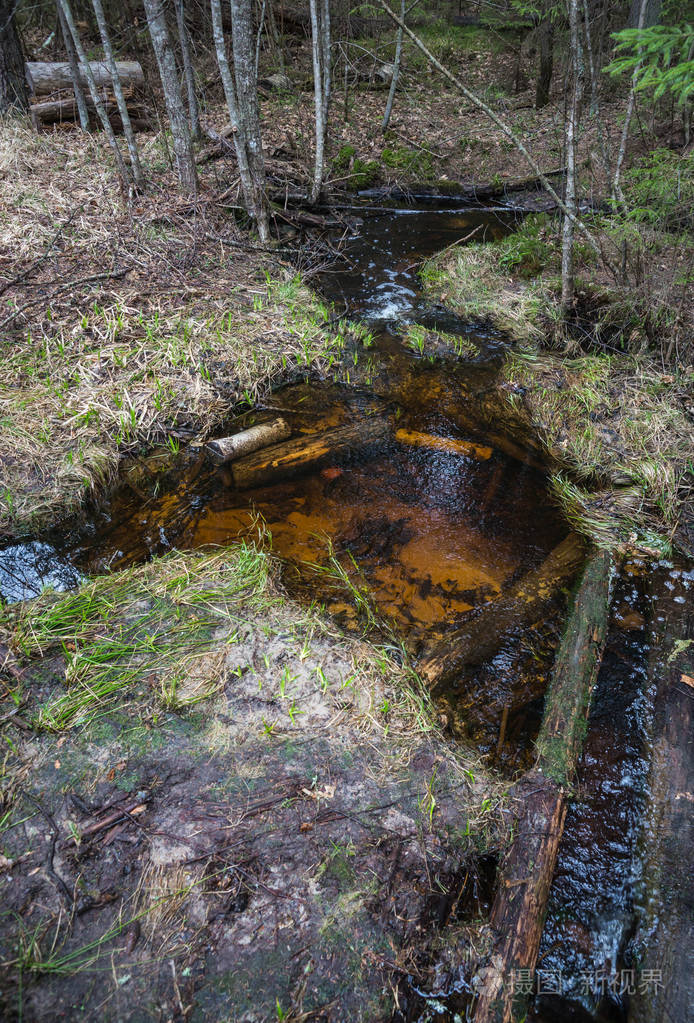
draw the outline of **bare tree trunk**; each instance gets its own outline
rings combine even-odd
[[[389,93],[382,123],[382,131],[385,133],[387,131],[391,115],[398,83],[402,54],[403,35],[404,33],[402,26],[398,26],[395,51],[393,76],[391,80]],[[406,0],[401,0],[400,15],[402,22],[405,23],[406,9]]]
[[[593,44],[591,36],[591,23],[588,0],[583,0],[583,7],[586,47],[588,56],[591,86],[590,115],[596,118],[596,127],[606,181],[612,182],[612,174],[611,159],[608,141],[605,136],[600,115],[600,103],[598,85],[598,78],[596,66],[596,59],[593,49]]]
[[[252,208],[256,217],[260,240],[264,245],[269,239],[269,210],[266,189],[264,160],[263,156],[254,54],[252,16],[252,0],[231,0],[232,28],[232,43],[234,59],[234,71],[238,109],[245,138],[252,193]]]
[[[118,172],[125,186],[129,184],[129,176],[111,124],[101,99],[96,81],[79,36],[68,0],[57,0],[58,4],[62,10],[65,21],[69,29],[80,64],[80,68],[87,82],[90,94],[108,141],[114,153]]]
[[[80,78],[77,57],[71,35],[59,3],[57,9],[62,33],[71,73],[72,81],[81,129],[85,132],[89,131],[89,115],[85,95]]]
[[[535,107],[539,109],[545,106],[549,101],[553,68],[554,42],[554,28],[551,16],[551,3],[544,3],[543,18],[539,31],[539,62],[536,86]]]
[[[92,0],[106,59],[111,75],[113,88],[128,148],[135,185],[140,188],[144,185],[144,179],[137,144],[123,93],[122,85],[111,44],[105,15],[101,0]]]
[[[574,229],[577,209],[576,202],[576,151],[581,82],[581,74],[579,50],[578,13],[577,0],[569,0],[570,46],[570,72],[572,79],[572,85],[566,121],[566,159],[567,169],[565,199],[566,211],[564,216],[562,232],[562,279],[561,308],[566,317],[574,300]]]
[[[197,176],[193,148],[185,111],[180,93],[180,87],[174,54],[164,12],[163,0],[144,0],[145,11],[162,85],[173,138],[173,147],[179,181],[185,191],[191,194],[197,192]]]
[[[253,215],[252,197],[253,193],[251,178],[247,155],[244,127],[240,119],[235,88],[226,53],[226,46],[223,31],[220,0],[211,0],[211,8],[213,35],[217,60],[228,109],[244,198],[249,215]]]
[[[190,43],[190,38],[185,20],[185,0],[175,0],[177,24],[182,56],[187,95],[191,134],[194,140],[199,140],[202,136],[199,113],[199,108],[195,88],[195,82]]]
[[[323,182],[325,163],[325,148],[331,84],[331,63],[330,58],[331,38],[329,0],[310,0],[314,86],[315,126],[316,146],[313,183],[310,198],[311,203],[317,203]]]
[[[258,27],[256,36],[255,59],[255,69],[256,81],[259,73],[259,65],[261,48],[262,36],[266,14],[267,0],[262,0],[261,8],[258,21]]]
[[[24,59],[21,43],[15,21],[15,13],[17,6],[17,0],[0,0],[0,115],[7,113],[10,109],[26,112],[29,106],[28,101]]]
[[[631,86],[619,150],[617,157],[612,185],[612,190],[614,198],[623,204],[624,198],[620,183],[621,171],[626,152],[630,124],[635,105],[636,86],[638,82],[638,78],[642,65],[642,60],[639,60],[633,72]],[[640,5],[638,19],[638,29],[644,28],[647,9],[649,0],[640,0]]]

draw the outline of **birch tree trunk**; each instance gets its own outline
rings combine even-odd
[[[569,0],[570,50],[571,57],[570,70],[572,81],[571,93],[566,118],[566,162],[567,166],[565,200],[566,211],[564,215],[562,234],[562,282],[561,307],[565,317],[571,308],[574,297],[574,229],[577,209],[576,202],[576,158],[577,128],[581,83],[581,74],[579,50],[580,45],[578,27],[578,0]]]
[[[256,218],[260,241],[265,245],[269,239],[269,209],[266,191],[265,172],[260,125],[260,118],[255,67],[255,51],[252,18],[252,0],[231,0],[232,32],[232,42],[237,103],[240,121],[239,128],[243,127],[251,182],[252,208]]]
[[[14,108],[25,113],[28,109],[28,101],[25,72],[25,64],[20,40],[15,21],[16,0],[0,0],[0,115]]]
[[[194,140],[198,140],[202,137],[197,97],[195,87],[195,79],[190,44],[190,38],[185,20],[185,0],[175,0],[176,15],[178,31],[181,49],[186,87],[191,135]]]
[[[57,9],[63,38],[70,68],[72,83],[81,129],[85,132],[89,131],[89,115],[85,95],[80,78],[77,57],[71,35],[59,3]]]
[[[150,34],[164,92],[165,101],[172,131],[174,156],[180,184],[185,191],[193,195],[197,190],[197,176],[192,142],[185,111],[180,92],[180,84],[170,35],[167,27],[163,4],[165,0],[143,0]]]
[[[113,88],[129,152],[132,172],[135,185],[140,188],[144,185],[144,179],[137,144],[123,93],[122,85],[111,43],[104,11],[101,0],[92,0],[93,7],[102,41],[105,56],[111,75]]]
[[[325,163],[325,147],[331,84],[331,64],[330,59],[331,37],[329,0],[310,0],[314,87],[315,133],[316,141],[314,175],[310,198],[312,204],[318,201],[323,183]]]
[[[391,80],[389,93],[382,123],[382,130],[385,134],[388,128],[393,106],[398,83],[402,54],[402,50],[404,30],[401,26],[398,26],[396,40],[396,44],[393,75]],[[401,20],[404,25],[406,13],[406,0],[401,0],[400,13]]]
[[[90,94],[108,141],[114,153],[117,169],[123,183],[127,187],[129,180],[129,176],[111,124],[101,99],[91,66],[86,56],[79,34],[77,30],[68,0],[57,0],[58,4],[62,11],[66,23],[69,29],[80,64],[80,68],[87,82]]]

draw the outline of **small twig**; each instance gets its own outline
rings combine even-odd
[[[74,289],[86,284],[102,280],[111,279],[121,279],[133,268],[129,267],[122,270],[91,275],[84,278],[70,281],[58,286],[47,296],[42,296],[32,300],[17,308],[0,322],[0,330],[4,329],[20,315],[28,309],[43,302],[49,301],[60,293],[67,290]]]

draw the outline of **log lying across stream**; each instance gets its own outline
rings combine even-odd
[[[490,919],[495,944],[489,962],[479,968],[480,989],[473,1016],[475,1023],[511,1023],[512,1018],[522,1018],[526,997],[524,985],[514,985],[514,978],[534,975],[548,897],[567,811],[567,794],[580,754],[592,690],[596,681],[607,633],[611,580],[611,558],[606,552],[598,552],[589,559],[558,651],[537,746],[537,765],[520,780],[514,791],[520,808],[514,840],[499,871],[497,890]]]
[[[391,426],[385,418],[370,417],[354,424],[339,427],[314,435],[305,435],[264,449],[234,462],[232,469],[235,485],[241,490],[271,483],[348,457],[354,452],[384,444],[391,437]]]
[[[443,690],[471,664],[478,664],[488,659],[499,648],[505,630],[532,622],[553,599],[561,588],[569,583],[585,558],[585,547],[578,534],[571,534],[550,553],[540,567],[529,572],[500,596],[470,613],[464,624],[446,634],[434,644],[418,664],[418,673],[429,684],[434,694]]]
[[[271,421],[259,424],[229,436],[211,441],[206,446],[206,451],[215,463],[222,464],[234,460],[271,445],[287,439],[291,434],[291,429],[284,418],[279,417]]]

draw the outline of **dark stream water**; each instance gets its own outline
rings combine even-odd
[[[271,533],[272,547],[286,562],[285,583],[303,599],[318,599],[349,625],[355,616],[354,602],[336,576],[321,570],[339,565],[355,586],[367,586],[376,609],[415,653],[479,603],[492,599],[528,570],[538,566],[568,531],[548,494],[544,475],[528,457],[513,458],[496,447],[470,414],[471,398],[488,388],[507,340],[482,324],[464,322],[421,301],[416,268],[426,256],[462,239],[493,240],[506,232],[513,216],[508,211],[432,205],[424,209],[364,210],[343,261],[321,276],[322,293],[373,325],[376,344],[358,356],[369,368],[355,369],[353,384],[297,383],[276,391],[264,406],[233,421],[231,430],[283,413],[295,434],[312,434],[374,414],[388,417],[397,428],[441,441],[421,447],[393,439],[371,450],[272,485],[241,491],[230,485],[229,471],[212,466],[203,450],[189,451],[177,469],[124,483],[88,521],[71,532],[0,550],[0,593],[7,601],[31,596],[44,585],[67,589],[83,574],[124,567],[175,547],[188,548]],[[653,613],[645,565],[627,566],[618,583],[612,628],[590,718],[575,798],[569,812],[541,950],[540,970],[559,981],[534,1001],[531,1020],[626,1020],[627,1000],[613,987],[596,989],[598,969],[616,977],[623,968],[634,921],[634,887],[638,881],[637,835],[644,804],[650,710],[648,622]],[[562,601],[531,628],[510,629],[493,661],[482,667],[460,696],[452,725],[509,775],[531,762],[548,677],[564,614]],[[411,320],[469,337],[478,347],[479,358],[457,364],[415,357],[403,344],[397,326]],[[464,1006],[455,993],[463,984],[452,980],[448,991],[411,996],[407,1020],[451,1020]],[[489,452],[465,453],[471,441]]]

